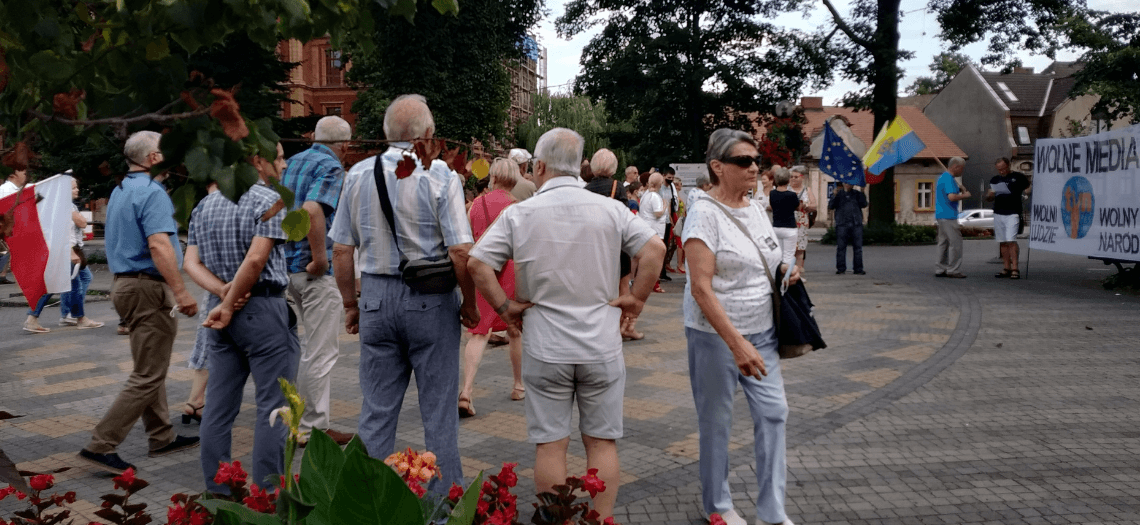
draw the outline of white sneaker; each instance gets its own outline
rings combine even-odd
[[[76,326],[78,323],[78,319],[74,318],[69,315],[60,319],[58,323],[59,326]]]
[[[90,319],[85,318],[81,321],[77,321],[77,329],[87,329],[98,328],[104,326],[103,322],[94,321]]]
[[[733,509],[728,511],[720,514],[726,525],[747,525],[747,522]]]
[[[755,523],[757,524],[755,525],[795,525],[791,520],[786,518],[784,521],[778,524],[770,524],[761,520],[757,519]]]

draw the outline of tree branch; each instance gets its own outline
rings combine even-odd
[[[160,112],[153,112],[131,117],[114,117],[90,120],[75,120],[62,118],[54,115],[48,115],[34,109],[27,110],[30,115],[45,122],[54,121],[67,125],[75,125],[89,127],[101,125],[122,126],[146,122],[169,123],[179,120],[197,117],[208,114],[211,108],[206,106],[193,111],[167,115]],[[174,105],[171,103],[159,111],[164,111]]]
[[[830,12],[837,27],[841,31],[856,44],[871,52],[873,46],[872,42],[858,35],[842,18],[836,9],[829,0],[822,0],[824,4]]]

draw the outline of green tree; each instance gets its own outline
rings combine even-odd
[[[752,130],[751,113],[771,113],[776,102],[797,96],[807,86],[822,87],[830,71],[819,51],[819,37],[779,27],[767,21],[802,5],[801,0],[764,0],[756,2],[710,2],[702,0],[659,1],[655,0],[571,0],[555,23],[560,37],[572,37],[600,24],[602,29],[583,50],[581,61],[583,72],[575,81],[574,91],[604,103],[614,118],[626,124],[630,132],[610,134],[613,145],[626,150],[639,165],[658,166],[671,162],[703,161],[709,131],[718,127]]]
[[[352,64],[347,78],[355,85],[363,88],[352,108],[358,116],[356,135],[364,138],[381,138],[383,114],[390,101],[401,94],[417,93],[426,97],[436,122],[436,135],[464,141],[474,138],[484,141],[505,136],[510,104],[511,78],[507,68],[524,57],[523,41],[527,30],[535,25],[541,14],[541,0],[465,0],[462,11],[454,17],[428,11],[421,13],[413,26],[396,19],[378,17],[369,44],[376,46],[372,52],[359,47],[349,48]]]
[[[1119,13],[1091,12],[1084,16],[1072,16],[1063,23],[1071,45],[1086,49],[1080,60],[1085,65],[1076,75],[1077,82],[1071,94],[1094,94],[1102,97],[1092,109],[1094,114],[1102,113],[1108,115],[1110,120],[1129,118],[1133,124],[1140,123],[1140,13]]]
[[[584,137],[584,154],[587,159],[600,148],[609,148],[609,134],[621,131],[617,124],[612,122],[603,102],[594,103],[586,96],[537,94],[534,99],[535,113],[517,126],[516,133],[519,146],[534,151],[537,142],[543,133],[557,127],[570,128]],[[615,149],[614,153],[619,159],[619,172],[625,165],[624,152]]]
[[[913,53],[899,48],[900,0],[855,0],[848,16],[841,14],[830,0],[822,0],[832,17],[834,26],[827,38],[829,51],[838,65],[838,74],[865,87],[844,96],[846,106],[873,110],[874,129],[878,130],[896,117],[899,79],[903,76],[897,62],[913,57]],[[937,15],[941,29],[940,38],[949,43],[949,52],[956,52],[965,46],[983,40],[989,40],[988,53],[981,59],[987,65],[1006,63],[1010,66],[1017,64],[1015,52],[1024,49],[1052,56],[1062,44],[1057,22],[1082,7],[1085,0],[931,0],[927,7]],[[887,224],[894,223],[893,169],[887,169],[883,182],[870,186],[869,222]],[[838,33],[845,37],[836,41],[831,38]]]
[[[973,64],[972,60],[964,54],[943,52],[933,57],[929,69],[934,76],[919,76],[906,90],[908,94],[917,95],[937,94],[962,70]]]

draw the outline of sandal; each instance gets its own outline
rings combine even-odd
[[[191,419],[200,423],[202,419],[202,415],[201,412],[205,404],[196,407],[190,403],[185,403],[185,406],[192,410],[189,412],[184,411],[181,419],[183,424],[190,424]]]
[[[461,396],[458,401],[458,413],[461,418],[469,418],[475,416],[476,412],[473,406],[471,399],[466,397]]]
[[[1019,270],[1010,270],[1009,279],[1014,280],[1019,280],[1020,278],[1020,274]]]
[[[1002,271],[994,275],[995,278],[1006,278],[1010,277],[1012,270],[1007,269],[1003,269]]]
[[[526,393],[524,388],[514,388],[511,394],[510,399],[514,401],[519,401],[524,399]]]

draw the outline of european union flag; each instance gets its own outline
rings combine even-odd
[[[840,182],[860,186],[865,186],[863,161],[848,149],[845,143],[832,129],[829,121],[824,126],[824,145],[819,163],[819,169]]]

